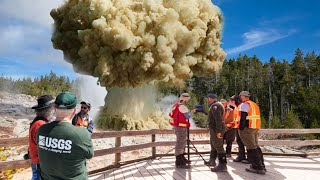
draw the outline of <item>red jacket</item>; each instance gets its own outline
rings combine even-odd
[[[29,155],[33,164],[39,164],[38,151],[38,149],[36,139],[37,134],[38,130],[41,125],[42,125],[47,123],[43,120],[38,120],[32,124],[29,131]]]
[[[189,128],[190,126],[190,124],[187,119],[184,115],[184,114],[179,111],[179,107],[180,105],[178,103],[173,106],[171,111],[169,115],[172,118],[169,121],[169,123],[173,126],[184,128]]]

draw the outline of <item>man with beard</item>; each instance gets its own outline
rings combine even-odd
[[[81,109],[80,112],[75,115],[72,121],[72,124],[78,127],[82,127],[87,128],[87,129],[91,134],[93,133],[93,129],[94,123],[92,119],[88,114],[91,109],[91,104],[87,101],[83,101],[79,104],[81,105]]]

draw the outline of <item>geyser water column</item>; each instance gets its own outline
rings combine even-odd
[[[119,98],[107,97],[105,110],[102,116],[122,117],[127,114],[144,117],[146,115],[138,115],[136,109],[140,109],[142,100],[135,100],[135,95],[145,87],[158,81],[163,81],[178,86],[183,86],[184,80],[196,75],[211,75],[220,69],[225,58],[225,54],[220,46],[221,42],[222,18],[220,10],[208,0],[92,0],[68,0],[60,8],[50,11],[54,21],[54,32],[52,38],[54,48],[62,50],[66,60],[72,64],[76,72],[98,77],[100,84],[109,90],[107,94],[124,94],[129,101]],[[131,108],[126,109],[126,114],[121,110],[113,111],[109,109],[127,107],[127,103]],[[141,99],[149,98],[145,96]],[[147,112],[139,112],[144,114]]]
[[[156,102],[156,91],[154,86],[148,85],[134,88],[120,88],[118,87],[108,88],[108,94],[105,101],[106,103],[102,113],[97,124],[99,128],[106,129],[114,129],[118,130],[127,129],[152,129],[165,128],[168,124],[163,117],[164,113],[160,112]]]

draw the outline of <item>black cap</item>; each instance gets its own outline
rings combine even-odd
[[[209,97],[213,99],[217,99],[219,97],[217,95],[213,93],[210,93],[206,96]]]

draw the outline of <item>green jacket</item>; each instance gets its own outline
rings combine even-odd
[[[67,180],[84,180],[88,179],[86,164],[86,159],[89,159],[93,157],[93,147],[90,135],[86,128],[80,128],[73,126],[71,123],[55,121],[48,124],[41,126],[38,131],[37,138],[38,145],[41,175],[44,180],[57,180],[62,179]]]
[[[226,130],[226,128],[224,120],[224,108],[221,103],[217,102],[214,102],[210,107],[208,115],[208,124],[209,128],[213,130],[218,133],[224,133]]]

